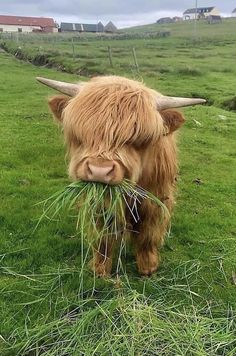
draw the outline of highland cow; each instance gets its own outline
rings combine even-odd
[[[174,195],[177,172],[177,164],[175,134],[176,130],[181,127],[185,120],[182,114],[172,108],[203,103],[206,100],[200,99],[176,98],[164,96],[139,82],[116,76],[95,77],[87,83],[75,84],[65,83],[42,78],[36,78],[41,82],[69,96],[60,95],[52,97],[49,101],[49,106],[55,118],[62,124],[64,134],[70,157],[69,168],[69,176],[74,180],[96,181],[108,184],[119,184],[124,179],[128,179],[156,195],[166,206],[171,214],[174,202]],[[137,265],[139,273],[143,275],[150,275],[157,270],[160,262],[160,255],[159,250],[163,243],[169,223],[169,217],[162,218],[161,208],[152,204],[149,200],[144,200],[139,208],[140,221],[133,225],[132,229],[135,233],[133,239]],[[103,237],[95,251],[92,264],[96,274],[101,277],[111,274],[114,239]]]

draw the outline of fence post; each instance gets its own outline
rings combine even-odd
[[[135,66],[137,71],[139,72],[139,66],[137,60],[136,52],[134,47],[133,46],[132,50]]]
[[[72,48],[73,56],[73,60],[75,60],[75,50],[73,36],[72,39]]]
[[[110,66],[113,67],[112,56],[112,51],[110,46],[108,46],[108,54],[109,58]]]

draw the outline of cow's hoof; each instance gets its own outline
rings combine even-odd
[[[92,259],[89,263],[89,265],[92,271],[95,273],[96,277],[101,278],[109,278],[111,274],[111,269],[108,262],[98,263]]]
[[[144,277],[149,277],[154,273],[157,271],[158,267],[159,266],[155,266],[155,267],[141,270],[139,269],[140,276],[141,275]]]
[[[94,271],[96,276],[96,277],[103,278],[109,278],[111,274],[107,271],[105,265],[97,265]]]
[[[159,264],[160,260],[159,255],[157,252],[147,251],[143,251],[139,253],[138,253],[136,257],[138,269],[140,275],[145,276],[150,276],[155,272],[157,271]]]

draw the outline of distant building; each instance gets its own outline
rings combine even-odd
[[[236,17],[236,7],[232,12],[232,17]]]
[[[113,33],[117,32],[117,27],[112,23],[114,22],[109,21],[111,22],[107,22],[109,23],[105,26],[104,31],[108,33]]]
[[[0,32],[16,32],[23,33],[38,32],[47,33],[58,32],[58,30],[55,22],[52,18],[36,17],[13,16],[0,15]]]
[[[221,16],[213,15],[209,15],[207,19],[207,22],[210,24],[215,24],[222,23],[222,19]]]
[[[89,32],[93,33],[97,33],[104,32],[104,25],[100,22],[97,24],[91,24],[73,23],[68,23],[62,22],[61,24],[60,31],[63,32],[78,32],[82,33],[85,32],[89,33]]]
[[[156,21],[157,24],[165,24],[177,22],[182,21],[182,17],[174,16],[176,17],[170,18],[172,17],[167,17],[161,18]]]
[[[174,22],[176,22],[183,21],[182,17],[174,16],[176,17],[173,17]]]
[[[166,17],[158,19],[156,23],[159,24],[167,24],[172,23],[175,21],[170,17]]]
[[[219,10],[215,7],[203,7],[199,8],[195,8],[187,9],[183,14],[183,20],[192,20],[196,18],[198,19],[202,19],[206,18],[211,15],[218,16],[220,16],[220,14]]]

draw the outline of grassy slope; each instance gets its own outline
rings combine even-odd
[[[122,28],[121,32],[130,33],[139,33],[156,32],[164,30],[167,30],[171,32],[171,36],[175,37],[184,38],[182,37],[188,38],[192,35],[195,35],[195,25],[194,21],[182,21],[177,23],[169,24],[157,24],[157,23],[123,29]],[[222,23],[218,24],[209,25],[205,20],[197,21],[196,28],[197,32],[197,36],[207,38],[211,37],[212,39],[216,38],[220,38],[229,39],[230,36],[234,34],[236,23],[236,18],[226,18],[228,19],[223,19]]]
[[[41,37],[23,36],[19,38],[19,42],[6,42],[6,46],[15,54],[19,45],[22,51],[29,59],[39,61],[44,57],[54,66],[71,73],[88,75],[105,74],[117,74],[126,75],[142,79],[153,87],[158,87],[164,93],[175,95],[203,96],[207,97],[209,101],[217,106],[222,106],[224,101],[235,96],[235,85],[234,81],[235,71],[235,42],[236,38],[235,34],[236,20],[225,20],[222,24],[210,25],[201,22],[197,24],[199,36],[196,41],[193,37],[193,22],[176,23],[170,25],[171,34],[170,38],[158,39],[105,40],[74,41],[74,59],[72,52],[72,44],[69,36],[60,36]],[[157,31],[166,27],[155,24],[126,30],[132,33],[143,33],[147,31]],[[140,72],[136,72],[131,48],[135,46]],[[114,68],[110,67],[108,57],[108,46],[111,47]]]
[[[65,185],[67,181],[63,147],[60,132],[53,123],[47,109],[45,98],[51,91],[36,84],[34,79],[36,75],[56,77],[63,80],[74,80],[74,76],[35,67],[15,60],[1,52],[0,57],[1,79],[1,136],[2,148],[0,154],[1,175],[0,240],[0,261],[2,267],[0,281],[1,335],[7,339],[13,330],[18,326],[41,324],[60,314],[62,309],[76,303],[81,282],[79,277],[80,255],[80,241],[73,237],[73,227],[67,224],[59,225],[45,222],[35,234],[33,230],[41,207],[35,207],[36,203]],[[137,277],[134,260],[128,255],[126,264],[132,286],[141,292],[145,286],[146,295],[158,296],[163,293],[167,301],[178,303],[185,301],[186,305],[206,303],[220,305],[221,315],[225,315],[228,304],[235,308],[235,287],[232,283],[231,275],[236,263],[235,250],[235,231],[234,202],[235,180],[235,114],[215,107],[205,106],[185,109],[187,122],[179,138],[181,162],[178,199],[170,238],[162,253],[163,261],[159,274],[145,281]],[[152,75],[152,70],[143,70],[142,74],[146,83],[169,94],[188,95],[196,93],[213,98],[217,102],[226,91],[228,97],[232,94],[234,69],[231,65],[234,49],[229,45],[209,49],[210,53],[221,53],[221,57],[217,55],[213,58],[207,55],[208,47],[198,49],[203,58],[198,57],[197,65],[205,68],[206,75],[179,74],[176,68],[186,64],[185,58],[196,54],[194,47],[176,58],[182,49],[168,48],[168,41],[154,51],[153,42],[144,62],[149,63],[150,54],[166,53],[165,68],[169,59],[172,70]],[[97,294],[105,297],[113,285],[112,281],[100,281],[96,282]],[[93,277],[86,271],[83,286],[84,290],[92,290],[94,283]],[[18,275],[33,274],[37,282]],[[199,178],[204,182],[200,185],[193,183],[194,178]],[[220,70],[209,74],[209,66]],[[143,44],[148,50],[148,43],[144,40]],[[230,62],[223,63],[222,56]],[[230,73],[224,70],[229,67]]]

